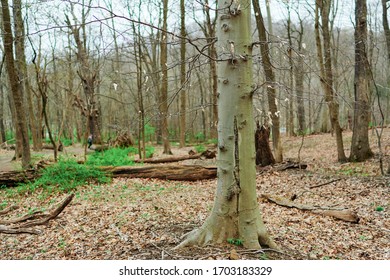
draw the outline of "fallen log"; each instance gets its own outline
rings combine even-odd
[[[305,163],[295,162],[291,161],[287,161],[287,162],[280,165],[276,167],[275,168],[276,171],[283,171],[289,169],[305,169],[307,168],[307,164]]]
[[[172,180],[193,181],[216,178],[217,174],[217,167],[207,167],[196,165],[160,165],[156,166],[149,166],[133,167],[129,166],[111,167],[101,167],[101,169],[105,171],[110,173],[112,177],[140,178],[155,178],[167,180]]]
[[[180,156],[173,156],[161,158],[138,159],[133,162],[138,163],[148,163],[152,164],[167,163],[177,162],[187,160],[194,159],[198,159],[202,158],[211,159],[216,157],[216,151],[213,151],[207,150],[201,153],[196,153],[191,150],[188,155]]]
[[[109,176],[116,177],[139,178],[155,178],[169,180],[192,181],[217,178],[217,169],[215,166],[207,167],[196,165],[155,165],[153,166],[140,166],[142,167],[127,166],[111,167],[113,166],[100,167],[100,169],[107,172]],[[0,172],[0,187],[14,187],[21,183],[25,183],[33,181],[40,177],[40,173],[36,168],[23,171],[16,171]]]
[[[0,172],[0,187],[4,186],[11,187],[18,185],[20,183],[25,183],[36,179],[40,176],[39,171],[38,173],[36,169],[27,169],[29,170],[16,171],[12,171]]]
[[[51,144],[43,144],[42,147],[42,149],[45,149],[54,150],[54,146]],[[63,146],[61,142],[57,147],[57,151],[63,151]]]
[[[100,152],[108,150],[110,147],[110,146],[106,144],[98,145],[100,144],[96,144],[94,145],[89,149],[94,150],[96,150],[94,151]]]
[[[192,159],[199,159],[201,156],[201,154],[196,154],[194,155],[189,155],[173,157],[158,158],[140,159],[134,160],[135,163],[148,163],[152,164],[167,163],[177,162]]]
[[[306,211],[311,211],[316,214],[320,214],[322,215],[334,217],[334,218],[353,223],[358,223],[360,219],[357,214],[350,210],[344,209],[334,209],[326,207],[320,207],[316,206],[306,205],[295,203],[285,198],[279,197],[273,197],[269,195],[263,194],[262,193],[262,197],[269,201],[284,207],[293,208]]]

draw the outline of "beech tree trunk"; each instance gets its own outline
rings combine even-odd
[[[263,245],[268,247],[277,248],[276,244],[270,238],[264,225],[258,205],[256,190],[256,179],[254,139],[254,116],[253,111],[252,62],[251,21],[251,0],[227,2],[219,0],[218,5],[217,33],[218,41],[217,49],[218,59],[218,90],[219,94],[218,105],[218,114],[219,118],[218,127],[218,180],[214,206],[210,215],[200,229],[193,230],[178,247],[194,245],[203,245],[209,243],[224,243],[229,238],[237,238],[243,241],[243,247],[257,249]]]
[[[11,21],[9,9],[8,0],[1,0],[2,10],[3,36],[3,40],[6,65],[7,72],[12,94],[13,105],[15,109],[16,123],[16,129],[19,133],[18,136],[20,137],[17,142],[19,144],[16,153],[21,150],[22,158],[22,167],[25,169],[29,167],[31,159],[29,139],[28,133],[26,112],[25,107],[21,85],[21,81],[19,80],[15,65],[13,43],[13,38],[11,26]]]
[[[369,121],[371,112],[370,107],[370,95],[371,97],[369,81],[370,72],[367,54],[367,5],[366,0],[356,0],[355,15],[356,24],[355,31],[355,73],[354,96],[355,96],[354,105],[353,131],[351,147],[350,161],[363,161],[371,157],[373,154],[370,148],[369,142],[368,131]]]

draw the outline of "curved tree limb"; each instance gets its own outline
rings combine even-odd
[[[56,218],[65,208],[69,204],[73,198],[75,194],[71,194],[63,200],[57,207],[48,213],[37,212],[30,215],[26,215],[21,218],[17,219],[13,219],[6,221],[0,221],[0,233],[13,234],[26,233],[35,234],[39,234],[40,231],[28,228],[35,226],[46,224],[50,220]],[[11,220],[13,225],[6,226],[3,224],[11,224]]]

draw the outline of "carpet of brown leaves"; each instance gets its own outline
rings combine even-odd
[[[227,243],[219,246],[193,247],[177,251],[173,250],[184,234],[201,225],[210,212],[213,203],[216,180],[210,180],[195,182],[181,182],[150,179],[115,179],[110,185],[91,185],[80,188],[72,202],[55,220],[51,220],[47,225],[38,227],[42,233],[38,235],[23,234],[17,235],[0,234],[0,259],[173,259],[228,259],[233,248],[241,259],[269,258],[274,259],[368,259],[373,260],[390,259],[390,179],[380,175],[378,156],[364,163],[336,163],[335,140],[329,135],[313,135],[304,138],[299,158],[309,166],[306,170],[294,170],[277,171],[274,167],[261,170],[257,177],[260,210],[267,228],[283,252],[270,251],[254,252]],[[341,208],[356,211],[360,219],[359,223],[354,224],[306,211],[283,207],[260,199],[262,193],[288,198],[297,195],[295,202],[315,206]],[[40,192],[27,196],[16,196],[9,198],[6,190],[0,190],[0,196],[9,201],[22,207],[2,219],[24,214],[31,210],[53,207],[67,195],[56,194],[43,198]],[[283,141],[285,158],[296,159],[303,138],[285,138]],[[383,146],[390,145],[390,129],[386,129],[382,139]],[[311,189],[307,187],[329,182],[338,179],[338,181],[316,188]],[[343,135],[348,148],[351,134],[347,132]],[[371,141],[374,151],[377,152],[374,135]],[[389,162],[389,155],[384,159]]]

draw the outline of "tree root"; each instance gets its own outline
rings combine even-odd
[[[212,215],[201,227],[192,231],[185,235],[184,240],[178,245],[174,249],[176,250],[191,246],[204,246],[212,243],[217,244],[225,243],[230,238],[234,238],[237,234],[237,229],[234,224],[229,224],[229,220],[226,218],[218,217],[214,220]],[[268,234],[265,227],[260,226],[260,222],[257,227],[258,227],[257,235],[257,239],[252,242],[247,242],[243,241],[243,246],[248,249],[260,249],[264,247],[279,250],[279,248],[277,245]]]

